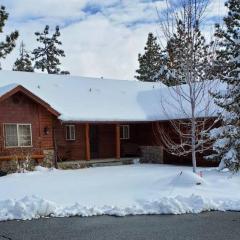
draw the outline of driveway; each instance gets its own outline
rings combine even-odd
[[[0,240],[12,239],[13,240],[60,240],[64,239],[71,240],[109,240],[113,239],[122,240],[171,240],[175,239],[180,240],[188,240],[192,239],[197,240],[227,240],[239,240],[240,232],[240,212],[211,212],[194,215],[190,214],[182,215],[166,215],[138,216],[118,217],[104,216],[84,218],[79,217],[65,218],[53,218],[28,221],[16,221],[0,222]]]

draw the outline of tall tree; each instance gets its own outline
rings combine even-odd
[[[220,115],[224,126],[211,130],[212,139],[215,140],[214,147],[216,153],[208,157],[221,160],[221,166],[225,166],[234,171],[240,170],[240,7],[239,0],[229,0],[225,3],[229,10],[227,15],[224,19],[224,27],[222,28],[218,25],[216,25],[216,35],[219,46],[217,53],[217,58],[214,64],[214,66],[217,71],[213,71],[216,73],[215,77],[221,80],[227,87],[226,91],[222,92],[213,93],[217,105],[223,110]]]
[[[159,123],[158,126],[159,139],[167,151],[172,154],[178,156],[191,156],[194,173],[197,169],[197,153],[202,153],[209,148],[208,139],[203,136],[202,132],[208,132],[215,123],[210,121],[208,117],[212,115],[211,100],[209,93],[212,87],[209,81],[205,81],[207,77],[209,64],[208,59],[208,47],[205,43],[205,39],[201,34],[199,25],[202,21],[208,2],[207,0],[182,0],[180,4],[174,10],[174,6],[169,1],[169,12],[173,15],[169,16],[172,22],[168,22],[164,21],[162,28],[167,39],[168,44],[167,48],[168,54],[168,60],[167,65],[162,66],[163,71],[168,79],[172,81],[175,86],[168,89],[169,93],[162,101],[162,108],[170,122],[171,126],[170,130],[165,128],[164,124]],[[174,26],[174,31],[168,28]]]
[[[5,41],[1,41],[0,44],[0,59],[4,59],[14,48],[16,44],[16,41],[19,35],[18,31],[15,31],[8,35],[7,34]],[[4,6],[1,6],[0,9],[0,33],[3,33],[3,29],[7,20],[9,15],[6,11]]]
[[[152,82],[158,81],[161,79],[158,79],[158,75],[164,56],[158,43],[157,42],[157,37],[154,36],[153,33],[149,33],[146,45],[144,48],[145,52],[143,55],[141,54],[138,55],[139,67],[140,68],[136,70],[137,75],[134,77],[141,81]]]
[[[62,45],[62,43],[59,39],[60,35],[60,31],[58,26],[57,25],[55,31],[52,36],[49,36],[49,27],[47,24],[43,32],[36,32],[35,34],[37,37],[37,41],[43,45],[33,50],[32,54],[34,55],[35,64],[34,68],[39,69],[44,72],[45,70],[49,74],[70,74],[68,73],[70,72],[66,71],[61,72],[60,66],[61,64],[59,57],[65,57],[65,54],[63,50],[58,48],[58,45]]]
[[[30,55],[28,53],[25,48],[25,45],[22,41],[20,46],[19,53],[19,57],[15,62],[13,67],[13,71],[18,71],[33,72],[34,70],[34,68],[33,68]]]
[[[204,37],[201,33],[199,26],[199,21],[196,19],[190,30],[189,28],[187,20],[185,16],[183,19],[177,19],[176,24],[176,33],[173,33],[173,36],[168,40],[166,49],[168,58],[167,57],[166,67],[171,73],[166,76],[168,79],[168,85],[172,86],[180,84],[184,84],[188,82],[187,78],[189,78],[187,73],[191,71],[192,77],[196,82],[204,79],[208,79],[208,73],[207,69],[210,51],[209,50],[209,45],[207,45]],[[189,65],[192,64],[192,66]]]

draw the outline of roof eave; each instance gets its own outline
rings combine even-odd
[[[41,105],[45,108],[51,113],[55,116],[58,117],[61,115],[58,111],[51,107],[50,104],[49,104],[34,94],[30,91],[25,88],[21,85],[17,85],[17,86],[1,96],[0,97],[0,102],[5,100],[15,94],[19,92],[20,92],[27,96],[34,101]]]

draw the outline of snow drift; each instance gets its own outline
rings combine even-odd
[[[106,205],[100,207],[94,206],[84,206],[78,203],[71,206],[64,207],[50,201],[35,196],[27,197],[17,200],[8,200],[0,202],[0,221],[17,219],[28,220],[44,217],[61,217],[80,216],[85,217],[101,215],[108,215],[121,216],[132,215],[155,214],[173,214],[196,213],[213,210],[224,211],[230,210],[233,211],[240,211],[240,201],[220,201],[222,200],[214,201],[197,195],[193,195],[189,197],[178,196],[176,197],[166,197],[150,201],[142,201],[141,203],[134,205],[130,205],[127,207],[122,207]]]
[[[164,165],[138,164],[135,165],[95,168],[76,170],[62,170],[37,168],[37,171],[24,173],[13,174],[0,178],[0,221],[7,220],[20,219],[24,220],[45,217],[84,216],[82,217],[101,215],[113,215],[118,216],[148,214],[173,214],[196,213],[215,210],[224,211],[240,211],[240,195],[239,191],[240,178],[240,174],[232,175],[226,171],[220,172],[213,168],[205,169],[201,169],[203,178],[192,173],[192,169],[188,167],[177,167]]]

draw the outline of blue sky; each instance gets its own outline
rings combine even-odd
[[[161,37],[159,26],[157,20],[156,7],[161,11],[166,8],[166,0],[103,0],[99,1],[93,0],[2,0],[1,4],[6,6],[8,12],[10,13],[9,20],[4,31],[7,33],[15,29],[19,30],[20,36],[17,47],[14,51],[2,64],[3,69],[11,69],[14,61],[17,57],[19,44],[23,39],[29,51],[36,47],[34,32],[42,30],[47,23],[53,30],[57,24],[60,26],[62,35],[61,38],[66,55],[66,58],[62,60],[63,68],[70,71],[74,75],[123,79],[133,79],[136,69],[138,65],[137,58],[138,53],[143,51],[148,32],[152,32]],[[224,0],[210,0],[203,32],[208,36],[212,34],[214,22],[219,21],[226,12],[224,5]]]

